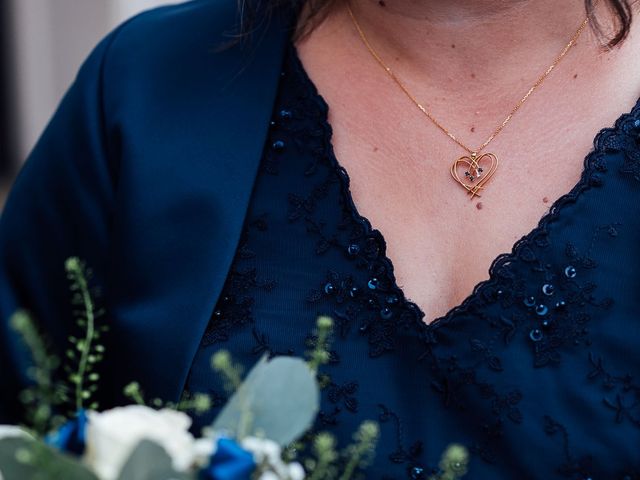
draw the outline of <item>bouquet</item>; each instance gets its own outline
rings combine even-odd
[[[192,420],[186,412],[203,413],[213,406],[207,395],[186,395],[176,405],[156,399],[147,402],[139,383],[127,385],[124,394],[132,401],[129,405],[101,411],[96,400],[100,377],[96,367],[107,353],[101,341],[108,328],[99,321],[104,313],[96,308],[89,282],[91,273],[77,257],[71,257],[65,263],[77,317],[75,321],[83,333],[81,337],[70,337],[64,361],[49,352],[46,341],[27,312],[19,311],[12,316],[11,325],[20,334],[32,355],[33,363],[29,374],[34,383],[19,396],[27,413],[28,424],[22,426],[0,425],[0,480],[58,479],[78,480],[349,480],[364,475],[374,456],[379,430],[376,422],[364,421],[354,434],[352,444],[340,447],[334,436],[326,432],[310,433],[319,409],[322,381],[317,372],[328,360],[333,320],[325,316],[318,319],[313,344],[304,359],[284,356],[264,357],[244,376],[242,367],[234,362],[230,352],[219,350],[211,359],[212,369],[224,378],[230,397],[212,424],[196,438],[190,431]],[[430,480],[458,480],[466,474],[468,459],[466,448],[452,444],[443,454],[439,473]]]

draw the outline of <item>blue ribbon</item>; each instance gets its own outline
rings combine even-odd
[[[243,449],[233,440],[226,438],[220,438],[217,443],[217,447],[215,452],[212,456],[209,466],[205,469],[201,471],[201,480],[250,480],[251,476],[256,466],[255,462],[251,453]]]
[[[86,442],[86,428],[88,421],[85,410],[79,410],[75,418],[68,421],[57,431],[50,434],[45,437],[45,443],[59,450],[80,456],[84,453]]]

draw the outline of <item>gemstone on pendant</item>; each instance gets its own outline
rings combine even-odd
[[[498,165],[498,159],[493,153],[487,153],[469,152],[469,154],[460,157],[451,164],[450,171],[452,176],[457,183],[466,190],[471,199],[481,196],[480,192],[485,188],[484,184],[492,177]],[[487,164],[481,167],[479,162],[488,162]]]

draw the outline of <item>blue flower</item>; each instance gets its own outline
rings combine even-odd
[[[218,439],[216,451],[213,455],[210,463],[208,467],[201,471],[201,480],[250,480],[252,474],[255,469],[256,465],[252,454],[241,447],[233,440],[226,438]]]
[[[86,442],[86,428],[88,420],[84,410],[78,410],[76,418],[70,420],[63,425],[59,430],[48,435],[45,439],[45,443],[59,450],[80,456],[84,453]]]

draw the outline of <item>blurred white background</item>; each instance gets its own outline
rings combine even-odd
[[[4,161],[18,166],[27,156],[72,80],[83,60],[102,37],[117,25],[129,17],[143,10],[163,4],[177,3],[181,0],[6,0],[0,4],[4,11],[4,32],[6,55],[5,84],[8,89],[7,124],[11,130],[9,137],[11,159]],[[0,186],[0,210],[11,179],[10,174]]]
[[[16,91],[13,97],[17,103],[18,135],[17,156],[23,158],[27,155],[78,69],[82,61],[101,38],[119,23],[140,11],[165,3],[176,3],[164,0],[10,0],[9,18],[12,25],[13,43],[13,57],[15,78],[13,84]]]

